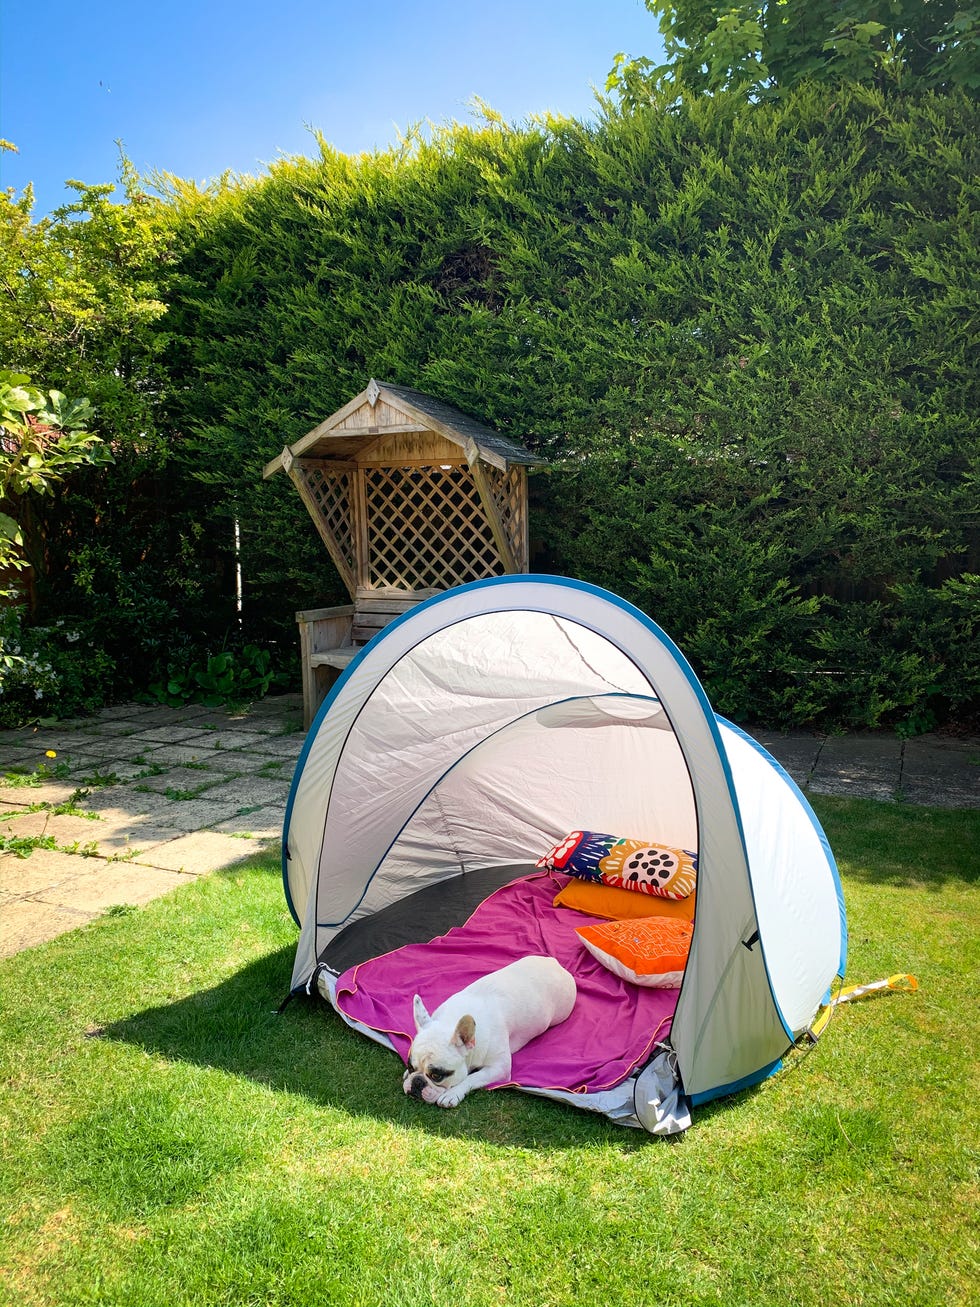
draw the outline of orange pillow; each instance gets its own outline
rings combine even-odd
[[[626,890],[600,883],[572,878],[553,900],[553,906],[564,907],[599,917],[617,920],[657,916],[692,922],[694,918],[696,890],[684,899],[676,900]]]
[[[659,988],[676,988],[680,986],[687,960],[693,935],[693,926],[687,922],[652,917],[638,920],[621,920],[580,927],[577,931],[587,949],[602,965],[622,979],[641,986]]]

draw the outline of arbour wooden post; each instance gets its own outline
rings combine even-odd
[[[438,591],[473,580],[528,570],[527,468],[545,463],[522,446],[434,397],[371,379],[366,389],[264,467],[265,479],[284,469],[296,487],[354,603],[350,609],[302,611],[296,615],[300,624],[305,708],[309,724],[327,680],[355,656],[358,645],[404,609]],[[338,639],[338,618],[347,622]]]

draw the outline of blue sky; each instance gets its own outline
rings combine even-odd
[[[595,113],[594,87],[602,88],[617,51],[656,56],[662,49],[655,19],[638,0],[402,0],[146,0],[0,0],[0,135],[18,146],[19,154],[0,153],[0,185],[20,192],[28,181],[35,183],[37,217],[71,198],[64,181],[111,182],[118,180],[118,139],[140,174],[159,170],[200,181],[230,171],[255,174],[279,156],[315,153],[310,127],[345,154],[385,147],[414,122],[472,121],[469,102],[477,96],[513,123],[545,111],[585,118]]]

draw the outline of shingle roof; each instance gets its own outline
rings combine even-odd
[[[349,425],[352,414],[382,399],[422,428],[436,431],[471,456],[474,446],[480,458],[505,470],[511,466],[544,465],[548,460],[533,453],[517,441],[495,431],[471,416],[437,398],[411,388],[378,381],[372,378],[367,388],[347,404],[293,444],[265,467],[263,475],[269,477],[288,464],[292,457],[313,456],[340,458],[355,456],[358,448],[386,430],[381,426]],[[404,426],[391,429],[405,431]]]
[[[381,391],[397,398],[443,427],[448,428],[462,437],[472,439],[482,451],[493,453],[509,463],[522,464],[540,464],[548,461],[528,451],[525,446],[499,433],[458,409],[434,397],[407,387],[398,386],[385,382],[378,382]]]

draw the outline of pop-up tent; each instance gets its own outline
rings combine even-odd
[[[684,1094],[696,1104],[763,1079],[808,1027],[845,965],[846,925],[839,876],[827,841],[805,797],[777,762],[747,735],[714,713],[690,666],[665,633],[637,608],[594,586],[557,577],[520,575],[477,582],[438,595],[389,625],[349,664],[307,734],[289,798],[284,827],[284,882],[288,904],[301,929],[293,977],[294,992],[316,980],[330,998],[330,945],[361,922],[394,912],[425,887],[462,885],[488,867],[530,871],[543,852],[573,829],[634,834],[697,852],[699,863],[693,939],[669,1035]],[[604,1098],[588,1105],[622,1118],[630,1114]]]

